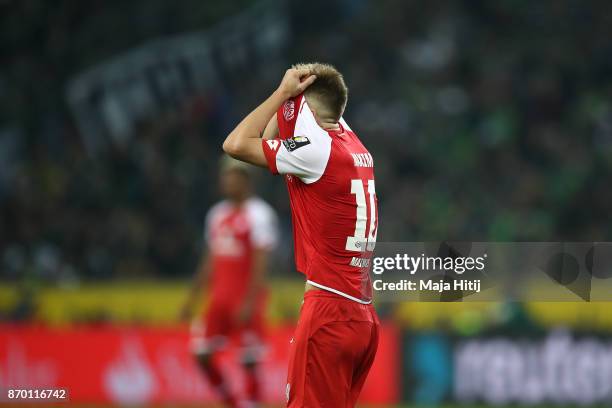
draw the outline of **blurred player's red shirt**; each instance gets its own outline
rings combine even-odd
[[[251,280],[254,248],[270,250],[275,246],[277,241],[277,218],[273,209],[264,201],[256,197],[251,197],[239,207],[227,200],[222,201],[211,208],[206,217],[205,234],[209,250],[211,265],[211,303],[240,303],[244,298]]]
[[[341,117],[339,130],[327,131],[318,126],[305,98],[301,95],[285,102],[277,113],[280,138],[262,141],[263,148],[270,171],[275,174],[285,174],[291,204],[296,265],[298,271],[306,275],[307,282],[321,289],[327,290],[361,303],[370,303],[372,299],[372,289],[369,274],[369,266],[376,239],[377,227],[377,206],[372,156]]]

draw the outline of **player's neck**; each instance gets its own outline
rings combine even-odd
[[[250,197],[250,194],[245,194],[247,195],[233,197],[229,199],[230,201],[233,205],[238,207],[245,203]]]
[[[318,110],[311,107],[312,112],[315,120],[319,126],[323,129],[327,131],[331,131],[340,129],[339,123],[327,115],[319,115]],[[316,103],[311,106],[316,107]]]
[[[340,128],[339,124],[336,122],[320,122],[319,125],[322,128],[327,131],[334,130],[339,130]]]

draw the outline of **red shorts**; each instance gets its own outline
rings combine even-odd
[[[212,299],[202,321],[192,327],[192,334],[191,338],[192,350],[195,354],[203,354],[212,353],[224,349],[231,342],[238,343],[243,350],[243,359],[259,360],[263,351],[265,295],[259,297],[249,320],[242,322],[238,321],[237,316],[241,306],[241,302],[229,302]]]
[[[323,290],[310,290],[305,294],[298,324],[290,346],[289,368],[286,389],[287,407],[331,407],[335,408],[354,407],[376,354],[379,334],[379,320],[372,305],[364,305]]]

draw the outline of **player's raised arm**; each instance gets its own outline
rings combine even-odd
[[[300,94],[311,84],[315,81],[316,76],[311,74],[308,69],[289,69],[286,72],[277,90],[260,105],[242,120],[238,125],[227,137],[223,144],[223,149],[226,153],[235,158],[259,166],[266,167],[267,163],[264,154],[260,138],[269,122],[283,102],[287,99]]]
[[[277,120],[277,116],[276,114],[271,117],[271,118],[262,135],[262,139],[268,140],[276,138],[279,136],[279,130]]]

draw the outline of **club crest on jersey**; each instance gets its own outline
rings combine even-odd
[[[280,144],[278,140],[274,139],[270,139],[272,140],[267,140],[266,142],[271,150],[275,152],[278,148]]]
[[[295,112],[295,101],[290,99],[285,102],[283,106],[283,116],[286,121],[290,121],[294,118]]]
[[[291,152],[303,146],[310,144],[310,140],[305,136],[294,136],[294,137],[286,139],[282,141],[288,151]]]

